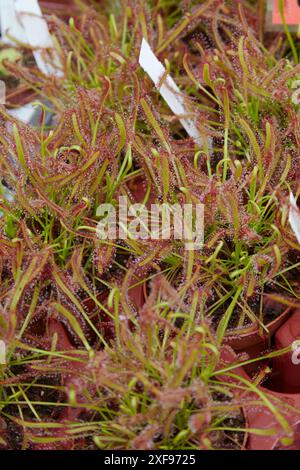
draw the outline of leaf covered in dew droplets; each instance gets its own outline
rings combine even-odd
[[[210,423],[211,418],[211,414],[208,410],[207,412],[193,414],[190,418],[189,422],[189,426],[192,432],[194,433],[201,432],[201,431],[204,427]]]

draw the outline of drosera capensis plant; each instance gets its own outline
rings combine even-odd
[[[45,76],[29,64],[7,64],[8,70],[36,93],[37,104],[42,109],[40,125],[34,129],[13,119],[1,107],[0,166],[1,170],[0,245],[1,254],[0,331],[7,350],[6,364],[1,366],[0,444],[5,448],[197,449],[244,448],[248,432],[263,433],[268,431],[247,429],[246,408],[258,403],[274,413],[282,429],[283,443],[289,444],[292,438],[285,405],[259,388],[261,377],[238,379],[238,360],[247,365],[247,357],[230,356],[231,365],[224,366],[222,341],[228,333],[258,323],[263,332],[269,319],[264,309],[266,295],[291,308],[299,305],[299,246],[288,223],[289,191],[299,197],[298,106],[291,99],[300,71],[291,36],[263,35],[262,2],[230,1],[177,2],[176,1],[107,2],[100,12],[77,1],[79,13],[67,23],[52,16],[48,18],[65,77]],[[186,251],[181,240],[99,240],[96,235],[97,209],[102,202],[118,206],[118,196],[127,197],[128,203],[202,203],[205,207],[205,242],[202,250]],[[138,63],[139,50],[144,37],[181,89],[203,141],[201,148],[189,137]],[[45,125],[48,112],[53,114],[51,126]]]
[[[42,88],[49,99],[60,96],[62,101],[68,100],[78,85],[107,93],[106,105],[117,111],[116,121],[124,139],[129,140],[133,150],[133,159],[147,177],[150,191],[154,189],[170,201],[177,200],[180,187],[184,190],[184,197],[205,202],[208,216],[206,224],[209,255],[205,253],[203,274],[220,272],[222,285],[230,296],[240,284],[249,286],[245,294],[244,288],[241,297],[261,296],[265,289],[265,284],[279,283],[281,288],[292,296],[298,296],[286,276],[278,276],[278,270],[297,274],[297,263],[291,265],[288,253],[297,248],[292,235],[282,236],[286,229],[286,216],[279,213],[288,211],[286,195],[291,187],[297,191],[296,176],[298,169],[296,146],[297,107],[291,103],[292,83],[297,77],[297,68],[283,56],[282,48],[274,44],[275,53],[268,52],[253,32],[253,8],[247,4],[233,7],[221,3],[213,16],[214,2],[207,2],[193,9],[193,14],[166,33],[159,11],[164,11],[164,4],[155,6],[153,15],[161,26],[157,52],[162,59],[168,52],[167,68],[179,82],[183,91],[193,105],[204,139],[204,149],[197,150],[190,140],[185,139],[182,131],[149,81],[140,71],[128,68],[128,59],[140,45],[143,35],[150,40],[152,32],[147,30],[145,20],[151,13],[143,1],[134,8],[129,1],[123,19],[111,12],[109,20],[95,17],[93,27],[84,15],[80,25],[71,21],[69,25],[62,25],[58,34],[62,59],[65,63],[66,79],[64,91],[58,95],[56,87]],[[170,128],[169,134],[159,126],[160,115],[168,117]],[[213,137],[213,151],[209,152],[207,137]],[[128,23],[137,25],[129,36]],[[142,96],[146,91],[151,98],[151,102]],[[172,161],[167,171],[166,159]],[[124,119],[125,110],[131,117]],[[206,20],[198,25],[199,18]],[[179,74],[179,67],[185,71]]]
[[[2,393],[2,420],[10,424],[4,427],[3,442],[10,428],[15,437],[14,446],[24,449],[158,449],[162,450],[183,449],[244,449],[249,431],[261,435],[271,435],[275,430],[248,429],[246,425],[247,409],[256,406],[265,406],[274,413],[282,429],[281,437],[286,446],[293,441],[293,433],[286,416],[289,407],[275,399],[272,395],[260,390],[258,385],[236,373],[242,358],[238,358],[230,348],[219,349],[215,338],[206,322],[195,326],[193,318],[185,313],[176,299],[171,309],[165,299],[172,286],[155,278],[151,295],[140,312],[139,324],[133,328],[128,321],[117,321],[115,338],[105,348],[89,349],[89,342],[76,322],[68,316],[73,332],[73,336],[66,335],[57,327],[52,329],[53,337],[43,341],[49,343],[49,350],[36,347],[26,341],[26,336],[13,339],[11,343],[11,360],[9,368],[3,368]],[[78,337],[85,347],[72,345],[74,336]],[[113,300],[115,310],[122,310],[122,301]]]

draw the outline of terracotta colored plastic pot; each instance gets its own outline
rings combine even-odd
[[[264,450],[268,449],[285,450],[300,450],[300,414],[291,412],[285,417],[294,431],[296,437],[292,445],[284,446],[280,439],[281,427],[273,414],[265,407],[263,409],[255,407],[247,411],[249,427],[261,429],[277,429],[278,433],[273,436],[258,436],[253,434],[249,435],[248,447],[252,450]],[[261,389],[272,394],[283,401],[284,403],[289,404],[300,411],[300,364],[293,364],[293,351],[273,360],[273,375],[270,387],[274,388],[278,391],[270,391],[261,387]],[[277,331],[275,335],[275,346],[277,350],[288,347],[300,337],[300,310],[296,310]],[[295,350],[294,360],[299,361],[299,354]]]
[[[147,190],[147,183],[146,179],[141,176],[139,176],[128,182],[127,186],[130,192],[134,199],[137,203],[142,203],[145,197]],[[146,205],[147,209],[151,209],[151,204],[155,204],[157,195],[157,193],[156,189],[152,187]]]
[[[273,321],[266,325],[268,332],[262,332],[257,324],[251,325],[247,328],[232,331],[227,334],[224,339],[224,343],[232,347],[236,352],[247,352],[251,358],[256,357],[269,346],[269,340],[273,335],[287,320],[290,314],[291,309],[289,307]]]
[[[281,392],[296,393],[300,393],[300,340],[298,343],[294,343],[300,339],[300,309],[298,309],[278,330],[275,335],[275,348],[278,350],[288,347],[294,344],[292,351],[274,359],[273,362],[273,374],[276,385],[276,389],[280,389]]]
[[[21,106],[29,103],[35,100],[36,98],[36,94],[35,92],[24,85],[20,85],[12,90],[8,90],[7,96],[6,99],[6,104],[8,107],[17,106]]]
[[[48,334],[51,339],[55,333],[56,335],[57,333],[57,346],[58,350],[71,350],[75,347],[71,344],[70,339],[66,330],[62,323],[58,320],[54,319],[50,319],[48,323]]]
[[[282,444],[281,439],[284,435],[282,427],[268,407],[263,405],[244,406],[244,411],[247,428],[251,429],[268,430],[272,429],[276,432],[272,435],[257,435],[253,433],[247,433],[247,449],[252,450],[300,450],[300,414],[292,411],[283,415],[289,424],[294,431],[294,441],[289,447]],[[270,394],[295,408],[300,410],[300,394],[289,394],[276,392],[268,390],[262,387],[258,388],[270,396]],[[237,356],[231,348],[225,346],[221,352],[221,359],[227,364],[232,364],[237,360]],[[243,367],[236,367],[232,372],[236,375],[249,380],[249,378]],[[257,394],[242,391],[240,395],[243,401],[250,398],[257,399]],[[238,383],[238,379],[228,379],[232,383]],[[225,375],[224,380],[228,380]]]
[[[238,361],[238,357],[232,348],[228,346],[223,346],[220,353],[220,361],[225,365],[231,365]],[[245,378],[249,378],[242,367],[236,367],[231,371],[235,374]],[[248,432],[245,432],[242,447],[241,449],[245,450],[247,447],[248,437]],[[246,424],[246,428],[249,428],[247,414],[247,410],[241,408],[242,413],[243,413]],[[225,382],[232,383],[236,383],[236,380],[225,376],[223,379]]]
[[[255,406],[252,408],[247,408],[247,419],[249,428],[264,430],[274,429],[276,431],[274,435],[267,436],[257,435],[249,433],[247,448],[250,450],[300,450],[300,414],[291,412],[288,416],[284,415],[293,430],[295,439],[291,445],[286,446],[281,442],[281,438],[284,437],[282,428],[273,413],[266,407]],[[265,390],[261,387],[263,391],[270,393],[280,399],[285,403],[290,405],[299,410],[300,410],[300,394],[284,394]]]
[[[74,11],[76,14],[76,6],[72,0],[40,0],[40,5],[42,10],[44,14],[51,15],[53,14],[57,16],[62,19],[67,20],[71,17],[74,17]]]
[[[133,306],[138,310],[143,307],[145,301],[144,288],[142,283],[129,289],[128,294],[129,299]],[[83,304],[87,311],[92,312],[96,310],[97,306],[93,299],[89,298],[85,300],[84,299]],[[106,291],[97,295],[97,300],[102,303],[107,307],[106,303],[109,293],[110,292]],[[131,284],[134,284],[133,280]],[[134,282],[137,283],[138,281]]]

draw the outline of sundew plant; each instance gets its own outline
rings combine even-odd
[[[265,33],[265,1],[118,0],[111,2],[77,2],[73,17],[67,22],[54,15],[46,17],[60,61],[62,76],[45,75],[30,61],[5,62],[5,67],[23,88],[32,92],[42,115],[38,126],[31,126],[12,118],[5,107],[0,107],[0,253],[0,339],[5,348],[5,359],[0,367],[0,446],[4,449],[245,449],[248,434],[275,434],[275,430],[247,429],[246,409],[257,405],[273,414],[281,430],[280,437],[283,445],[293,442],[293,432],[287,418],[291,406],[260,388],[265,373],[249,378],[240,367],[256,359],[236,355],[223,341],[255,324],[266,333],[270,315],[266,301],[278,302],[272,320],[287,307],[299,306],[300,247],[288,220],[290,192],[299,197],[299,105],[294,98],[300,76],[299,47],[285,24],[284,33]],[[99,239],[96,234],[98,205],[111,204],[117,208],[120,195],[133,203],[204,204],[205,220],[204,246],[201,250],[187,251],[182,240]],[[189,116],[199,131],[198,143],[191,138],[140,65],[139,53],[144,38],[179,88]],[[31,51],[19,44],[20,55]],[[268,358],[277,353],[267,351]]]

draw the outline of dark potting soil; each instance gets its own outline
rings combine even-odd
[[[61,395],[57,389],[45,387],[46,386],[51,386],[56,387],[62,384],[59,374],[51,376],[42,376],[38,377],[38,386],[28,387],[26,394],[27,399],[31,402],[38,402],[41,404],[35,404],[34,406],[41,419],[47,420],[50,418],[55,421],[64,408],[59,406]],[[21,450],[24,438],[23,427],[14,421],[13,417],[19,418],[20,418],[18,409],[13,403],[4,407],[2,411],[7,415],[4,419],[4,424],[2,434],[5,440],[9,445],[9,449],[14,450]],[[36,419],[29,406],[21,405],[23,420],[34,420]],[[21,373],[26,373],[26,368],[23,366],[18,366],[11,371],[17,375]],[[50,402],[58,404],[55,407],[46,405]],[[7,450],[6,445],[0,445],[0,450]],[[12,417],[11,419],[8,416]]]
[[[267,325],[273,321],[281,315],[287,307],[285,305],[273,302],[265,301],[263,306],[262,313],[262,318],[264,325]],[[231,302],[233,298],[230,298],[224,302],[224,304],[213,314],[213,324],[217,329],[219,322],[225,313]],[[243,313],[242,307],[237,306],[234,310],[232,314],[228,325],[228,329],[235,329],[238,327],[241,316]],[[255,298],[249,299],[247,303],[253,314],[259,319],[260,317],[260,296],[256,296]],[[239,327],[246,327],[251,325],[252,323],[249,317],[245,315],[244,323]]]
[[[245,432],[237,431],[218,431],[210,433],[209,437],[213,441],[213,445],[215,449],[226,450],[241,450],[245,443]],[[222,422],[222,426],[226,427],[235,428],[246,428],[246,421],[242,411],[235,416],[232,416],[226,419]]]
[[[233,450],[240,450],[245,443],[245,432],[232,430],[234,431],[213,431],[209,434],[209,438],[213,441],[213,445],[216,449]],[[246,429],[247,425],[245,417],[241,408],[239,411],[238,409],[234,415],[233,413],[228,417],[224,416],[222,423],[220,425],[223,427],[236,428],[242,429]],[[228,401],[228,397],[226,394],[219,392],[214,392],[212,395],[215,401],[227,403]]]

